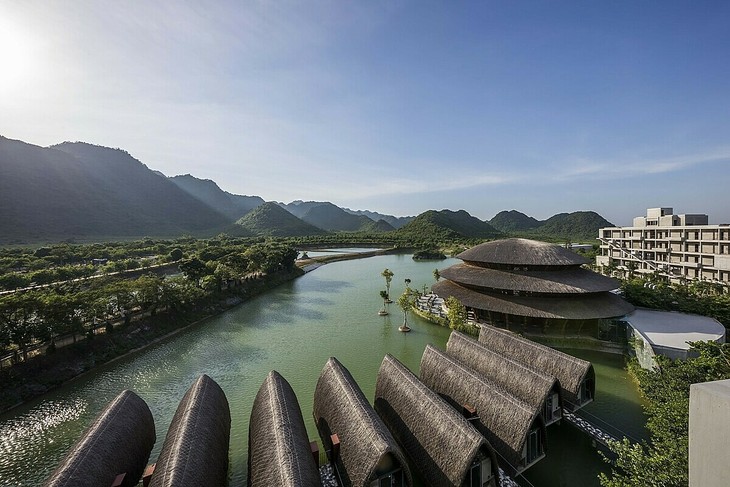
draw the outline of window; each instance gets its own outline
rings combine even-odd
[[[529,433],[526,445],[527,448],[525,460],[525,464],[528,465],[538,459],[543,453],[543,448],[540,431],[539,429],[534,429]]]
[[[466,476],[462,485],[462,487],[486,487],[492,485],[493,475],[491,459],[489,458],[483,458],[477,457],[472,464],[469,471]]]
[[[398,469],[394,471],[381,476],[377,479],[371,482],[370,487],[401,487],[405,486],[402,469]]]

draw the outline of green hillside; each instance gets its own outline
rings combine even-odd
[[[226,217],[186,193],[165,178],[157,174],[124,151],[80,143],[65,143],[49,148],[40,147],[0,136],[0,237],[3,242],[27,242],[76,238],[143,236],[172,236],[186,233],[197,234],[213,231],[226,225]]]
[[[263,199],[257,196],[250,196],[236,195],[223,191],[214,181],[201,179],[195,177],[189,174],[184,175],[180,175],[168,178],[180,188],[189,194],[202,202],[227,216],[232,221],[239,219],[254,208],[264,203]]]
[[[255,235],[264,236],[301,236],[318,235],[328,233],[323,230],[313,226],[296,217],[274,202],[266,202],[251,211],[235,223],[237,225],[250,232]]]
[[[493,227],[502,232],[508,233],[518,231],[516,232],[530,230],[538,227],[543,223],[538,220],[516,210],[505,211],[500,212],[492,218],[489,222]]]
[[[556,214],[544,222],[537,230],[537,234],[576,241],[592,241],[598,238],[598,230],[601,228],[615,226],[594,211],[579,211],[577,212]]]
[[[367,210],[352,210],[348,208],[341,208],[347,212],[356,215],[362,215],[367,217],[376,222],[382,220],[389,224],[392,228],[396,229],[400,228],[413,220],[416,217],[410,216],[400,217],[396,217],[392,215],[387,215]]]
[[[415,219],[398,230],[399,234],[406,234],[440,240],[445,240],[457,238],[494,238],[500,236],[500,232],[489,224],[472,216],[464,210],[455,211],[447,210],[436,211],[430,210],[418,215]]]
[[[348,213],[334,204],[325,202],[319,205],[311,207],[301,218],[304,221],[319,228],[329,231],[346,231],[351,232],[360,231],[364,231],[377,228],[374,221],[363,215],[355,215]],[[392,226],[389,230],[393,230]]]

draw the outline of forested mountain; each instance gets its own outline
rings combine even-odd
[[[493,227],[502,232],[510,232],[530,230],[540,226],[542,222],[516,210],[504,211],[500,212],[492,218],[489,222]]]
[[[396,217],[392,215],[387,215],[367,210],[352,210],[348,208],[341,208],[347,212],[356,215],[364,215],[374,221],[382,220],[386,222],[394,228],[397,229],[412,221],[416,217],[412,216]]]
[[[5,242],[23,242],[46,239],[65,239],[77,237],[113,237],[155,235],[161,236],[208,231],[226,225],[227,218],[183,191],[167,179],[161,177],[124,151],[79,143],[65,143],[45,148],[0,136],[0,237]]]
[[[375,229],[375,222],[366,216],[362,215],[354,215],[346,212],[341,208],[331,203],[328,202],[312,207],[300,218],[308,223],[328,231],[361,231]],[[389,228],[385,227],[381,224],[382,231],[393,230],[395,229],[383,221]]]
[[[461,238],[496,238],[501,233],[489,224],[474,217],[464,210],[455,211],[447,210],[436,211],[430,210],[417,216],[413,221],[398,229],[398,233],[406,233],[414,235],[421,235],[434,237],[438,239]]]
[[[222,190],[214,181],[205,179],[199,179],[189,174],[170,177],[169,179],[180,188],[197,199],[227,216],[232,221],[239,219],[253,209],[265,202],[260,196],[253,196],[235,195]]]
[[[266,236],[304,236],[324,234],[328,232],[307,223],[290,213],[275,202],[267,202],[252,210],[247,214],[236,222],[236,224],[255,235]]]
[[[591,241],[596,239],[600,228],[609,227],[614,225],[595,212],[591,211],[581,211],[569,213],[559,213],[542,222],[515,210],[498,212],[489,222],[496,228],[505,233],[512,235],[532,236],[556,239],[563,239],[585,241]]]

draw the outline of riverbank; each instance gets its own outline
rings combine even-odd
[[[382,249],[378,249],[373,251],[367,252],[345,253],[325,256],[321,256],[298,260],[295,264],[299,267],[306,273],[311,271],[328,263],[348,260],[365,258],[382,255],[392,254],[400,252],[404,249],[394,248]]]
[[[54,353],[41,355],[2,371],[0,378],[0,414],[21,406],[29,401],[80,377],[95,368],[124,358],[170,338],[242,303],[251,298],[303,275],[304,271],[297,267],[293,271],[271,274],[258,279],[246,281],[242,284],[211,296],[203,305],[184,313],[160,312],[153,316],[146,316],[123,328],[115,329],[113,333],[94,335],[92,339],[86,338],[68,346],[60,348]]]

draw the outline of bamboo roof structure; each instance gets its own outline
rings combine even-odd
[[[125,390],[109,403],[84,433],[44,484],[45,487],[110,487],[118,474],[126,473],[125,485],[136,485],[143,472],[156,439],[153,417],[146,403],[132,391]]]
[[[620,288],[620,283],[615,279],[578,267],[570,267],[563,269],[541,270],[508,270],[488,268],[462,263],[439,271],[442,277],[464,286],[486,290],[505,290],[541,294],[579,294],[611,291]]]
[[[322,485],[320,474],[311,453],[309,440],[300,407],[296,395],[288,382],[277,371],[271,371],[259,389],[253,404],[249,426],[248,447],[248,487],[318,487]]]
[[[483,376],[452,357],[428,344],[420,362],[420,379],[426,386],[445,397],[453,406],[460,409],[467,404],[476,408],[478,419],[473,423],[494,448],[510,465],[502,468],[519,470],[523,457],[523,449],[529,433],[535,427],[541,431],[542,438],[546,438],[545,425],[539,409],[528,404],[503,390]]]
[[[403,448],[412,465],[417,465],[422,478],[427,479],[429,486],[438,487],[460,486],[468,474],[474,459],[480,454],[492,459],[492,468],[496,476],[498,462],[494,450],[480,432],[437,394],[424,385],[413,373],[391,355],[386,355],[378,371],[375,396],[375,409]]]
[[[487,242],[468,249],[456,256],[461,260],[479,265],[498,266],[575,266],[587,264],[588,260],[574,252],[554,244],[521,238],[511,238]]]
[[[331,448],[330,435],[337,434],[340,441],[340,451],[336,463],[345,484],[357,487],[369,487],[371,482],[377,478],[376,468],[385,460],[392,459],[403,469],[407,485],[412,486],[412,477],[404,455],[392,435],[367,400],[351,374],[336,358],[332,357],[326,363],[315,387],[313,415],[320,435],[327,448]]]
[[[635,309],[632,305],[613,293],[574,294],[568,297],[542,296],[525,296],[506,294],[481,292],[461,286],[449,280],[443,280],[432,285],[432,291],[445,299],[452,296],[468,307],[517,316],[553,319],[584,320],[593,319],[607,319],[626,315]]]
[[[457,331],[452,331],[446,346],[446,353],[473,370],[487,378],[512,395],[542,412],[547,396],[552,393],[560,394],[561,390],[560,382],[553,376],[529,366],[522,362],[514,360],[503,354],[495,352],[483,344]]]
[[[567,403],[568,409],[580,403],[579,398],[581,383],[586,381],[590,388],[591,397],[595,397],[595,373],[591,363],[544,345],[540,344],[511,332],[491,326],[483,325],[480,330],[479,337],[479,342],[495,352],[506,356],[557,378],[561,386],[563,399]]]
[[[180,487],[209,485],[214,486],[224,485],[227,477],[229,444],[231,421],[229,405],[224,392],[216,382],[206,375],[202,375],[191,385],[178,406],[171,423],[149,485],[151,487]]]

